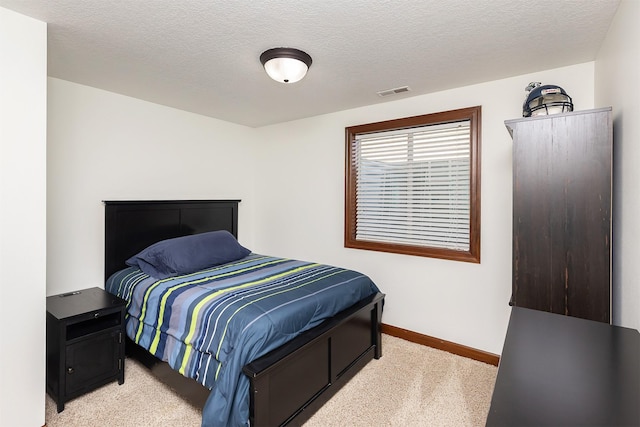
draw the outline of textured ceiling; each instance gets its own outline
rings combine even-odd
[[[50,76],[249,126],[256,127],[487,81],[594,60],[615,13],[619,0],[310,0],[182,0],[0,0],[0,6],[48,22],[48,72]],[[302,82],[286,85],[271,80],[262,68],[258,57],[265,49],[282,46],[297,47],[313,56],[313,65]],[[382,98],[376,92],[407,85],[411,92]]]

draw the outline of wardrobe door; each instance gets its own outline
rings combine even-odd
[[[611,263],[611,183],[612,135],[611,108],[514,120],[505,122],[513,137],[513,260],[512,305],[610,323]]]

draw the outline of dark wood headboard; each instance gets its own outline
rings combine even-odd
[[[239,200],[171,200],[169,201],[105,201],[105,280],[112,274],[126,267],[125,261],[129,258],[148,246],[160,240],[205,232],[219,230],[227,230],[237,237],[238,209]]]

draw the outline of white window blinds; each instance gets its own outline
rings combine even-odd
[[[381,242],[468,251],[470,243],[470,120],[381,132],[357,134],[351,143],[351,160],[356,172],[356,240]]]

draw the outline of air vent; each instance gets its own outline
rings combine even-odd
[[[377,92],[378,95],[382,97],[407,92],[411,89],[407,86],[402,86],[404,87],[392,88],[394,89],[385,90]]]

